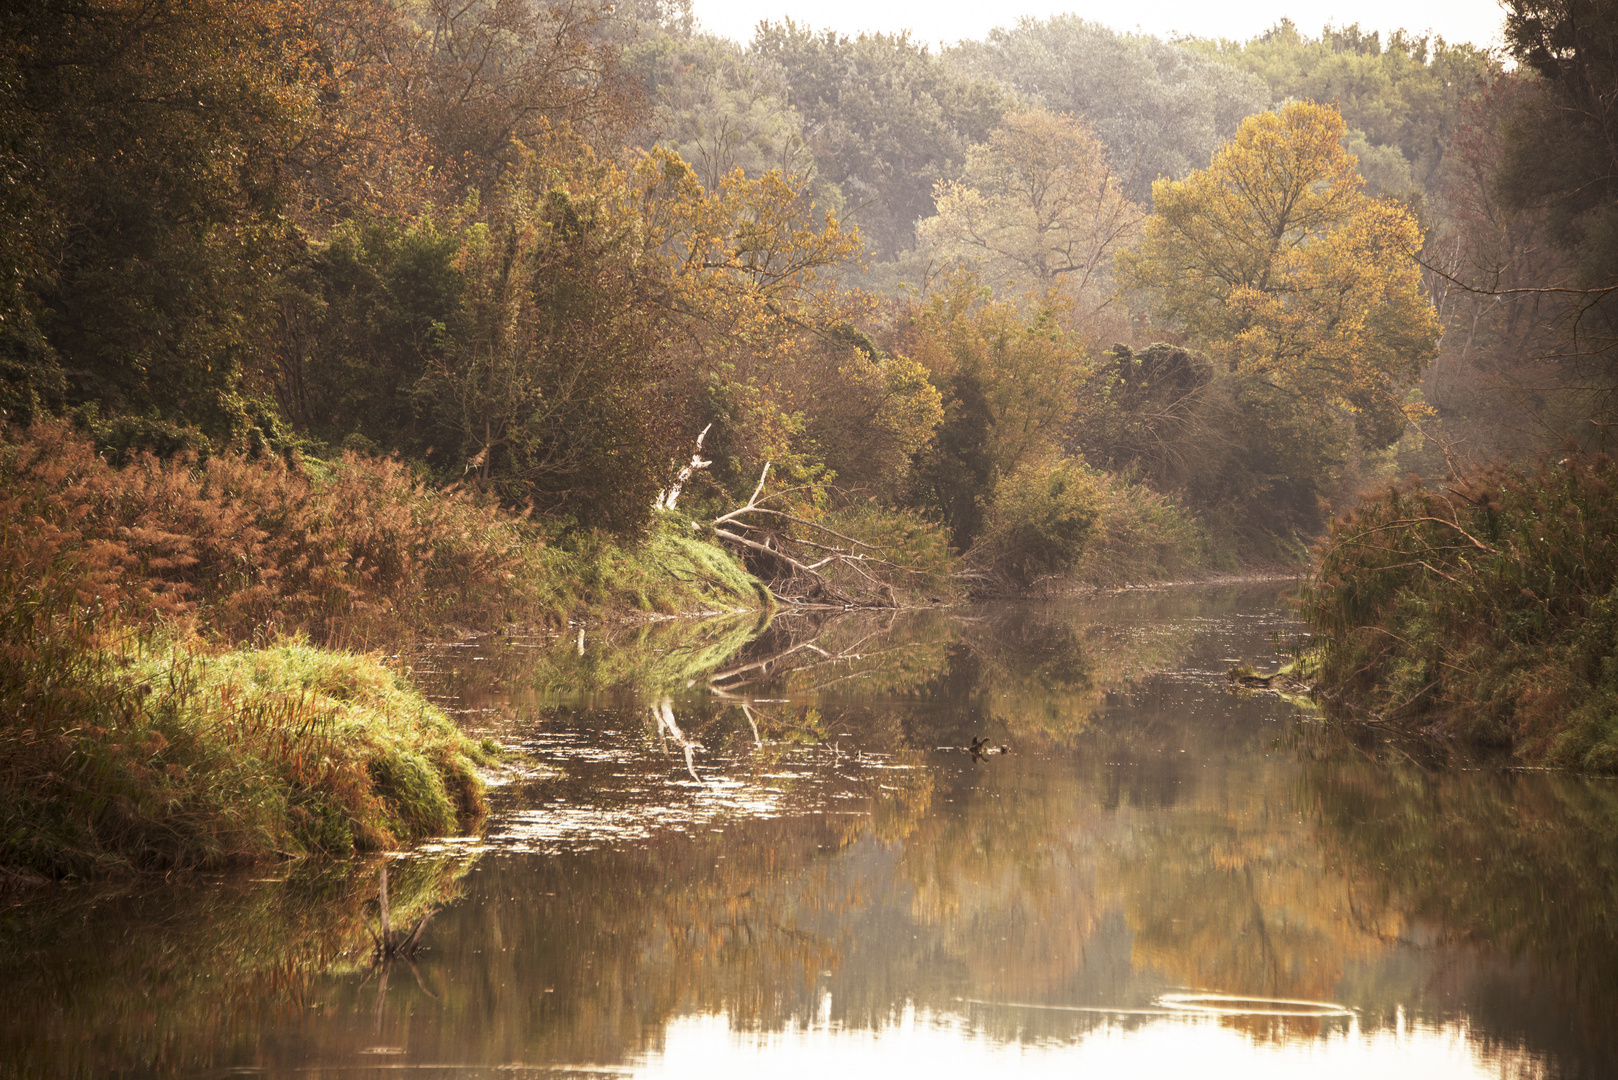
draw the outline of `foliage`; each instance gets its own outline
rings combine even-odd
[[[1618,235],[1618,181],[1614,180],[1615,151],[1608,136],[1616,120],[1614,90],[1618,88],[1618,18],[1609,6],[1584,0],[1514,0],[1507,18],[1506,37],[1514,57],[1538,76],[1520,97],[1507,127],[1495,182],[1503,204],[1516,211],[1542,212],[1548,237],[1571,258],[1573,272],[1560,297],[1570,305],[1561,323],[1563,364],[1598,393],[1594,415],[1603,426],[1611,420],[1615,374],[1613,357],[1618,269],[1614,240]]]
[[[934,193],[939,213],[918,225],[918,240],[938,256],[975,265],[983,282],[1003,295],[1021,291],[1036,295],[1059,289],[1087,311],[1104,305],[1111,297],[1111,273],[1115,252],[1134,241],[1142,217],[1139,208],[1124,196],[1119,178],[1112,172],[1105,150],[1086,122],[1030,109],[1008,113],[986,143],[970,148],[959,180],[940,182]]]
[[[530,503],[552,515],[564,514],[624,533],[643,523],[658,488],[665,482],[678,414],[659,407],[651,386],[660,374],[656,345],[661,321],[644,303],[645,275],[624,175],[582,150],[578,169],[565,171],[544,159],[530,159],[527,169],[508,177],[486,219],[466,230],[456,264],[466,283],[460,308],[451,318],[445,347],[415,388],[435,433],[443,437],[455,459],[512,505]]]
[[[1312,525],[1312,502],[1324,496],[1351,457],[1350,428],[1371,449],[1393,444],[1405,428],[1404,389],[1434,352],[1437,324],[1430,304],[1421,294],[1414,256],[1422,242],[1415,220],[1400,205],[1364,197],[1353,160],[1342,148],[1343,121],[1333,108],[1297,102],[1245,121],[1235,140],[1215,156],[1209,168],[1180,181],[1159,181],[1143,244],[1122,261],[1130,283],[1151,292],[1158,314],[1181,325],[1234,383],[1242,421],[1240,440],[1262,463],[1252,474],[1251,499],[1281,501],[1299,527]]]
[[[1099,478],[1080,461],[1060,458],[1029,461],[999,480],[994,489],[993,500],[986,511],[983,529],[968,555],[968,561],[994,577],[1007,580],[1014,588],[1025,589],[1042,578],[1065,574],[1080,560],[1100,515]]]
[[[970,275],[958,275],[924,303],[896,310],[889,331],[892,349],[923,365],[943,397],[944,417],[935,439],[917,458],[912,472],[917,503],[940,516],[958,550],[968,550],[982,529],[985,510],[998,482],[1025,463],[1048,457],[1076,405],[1076,393],[1087,368],[1081,344],[1065,323],[1067,305],[1057,297],[1033,298],[1023,313],[1011,302],[987,300]]]
[[[1068,444],[1097,466],[1138,476],[1161,490],[1187,492],[1196,487],[1205,495],[1229,449],[1221,444],[1230,438],[1213,416],[1216,393],[1210,389],[1216,375],[1210,362],[1193,351],[1159,342],[1137,351],[1120,343],[1099,357],[1081,396],[1081,406],[1069,427]]]
[[[311,128],[315,119],[281,78],[283,58],[273,44],[284,13],[272,3],[165,2],[146,5],[48,3],[9,8],[0,25],[0,127],[8,132],[4,141],[6,278],[1,301],[9,349],[26,370],[7,373],[23,385],[13,394],[55,404],[102,400],[113,408],[186,420],[219,437],[240,434],[251,425],[236,394],[255,325],[262,319],[261,286],[284,256],[285,238],[277,223],[279,205],[291,198],[274,167]]]
[[[810,455],[824,463],[840,488],[890,499],[903,489],[913,457],[927,446],[943,418],[942,398],[923,365],[907,356],[883,354],[868,337],[844,323],[826,336],[803,341],[775,379],[789,405],[804,416],[803,433]]]
[[[91,618],[88,605],[20,648],[11,634],[3,681],[5,725],[0,730],[0,832],[6,839],[0,862],[50,874],[88,874],[119,866],[155,869],[206,867],[303,853],[378,850],[471,826],[483,815],[482,785],[473,766],[486,756],[439,711],[376,659],[287,644],[261,650],[214,652],[193,641],[144,638]]]
[[[13,612],[48,621],[56,600],[44,600],[51,588],[109,618],[148,626],[161,619],[187,619],[228,641],[266,640],[278,633],[306,632],[326,641],[453,619],[486,620],[524,577],[534,529],[465,492],[440,492],[427,487],[397,461],[348,455],[319,478],[274,459],[258,461],[230,453],[199,461],[185,454],[164,462],[145,454],[118,468],[97,457],[90,443],[60,424],[44,424],[0,447],[0,494],[5,510],[5,594]]]
[[[413,122],[432,147],[436,161],[463,187],[486,192],[498,184],[506,167],[521,164],[523,145],[531,146],[554,130],[566,129],[600,152],[611,153],[621,147],[641,105],[640,88],[622,63],[623,41],[611,18],[614,6],[596,0],[504,0],[498,3],[459,3],[452,0],[425,0],[419,5],[397,7],[400,19],[414,24],[413,49],[398,75],[407,81],[403,94]]]
[[[830,30],[820,34],[789,21],[761,24],[749,48],[750,56],[779,68],[805,129],[815,133],[810,142],[819,174],[839,187],[851,222],[857,224],[876,257],[890,258],[914,244],[914,222],[933,214],[933,183],[957,172],[970,145],[984,140],[1008,105],[1004,94],[992,83],[960,74],[906,34],[847,37]]]
[[[788,102],[789,89],[779,66],[749,53],[735,42],[706,35],[658,33],[630,50],[629,62],[640,72],[651,101],[639,138],[644,144],[661,143],[690,163],[703,187],[713,189],[736,169],[755,179],[773,170],[807,184],[818,205],[840,216],[843,208],[840,188],[820,177],[800,115]]]
[[[1463,104],[1499,71],[1498,61],[1486,50],[1470,44],[1451,44],[1438,37],[1413,35],[1401,30],[1390,33],[1385,42],[1377,31],[1363,32],[1357,24],[1324,28],[1318,38],[1310,38],[1285,18],[1270,30],[1248,42],[1192,40],[1185,45],[1263,78],[1274,101],[1307,100],[1336,103],[1348,128],[1349,150],[1361,158],[1361,170],[1377,193],[1411,198],[1436,188],[1446,152],[1463,119]]]
[[[1179,179],[1208,159],[1233,134],[1244,117],[1268,107],[1271,97],[1262,81],[1208,58],[1183,45],[1116,31],[1070,14],[1043,20],[1025,17],[1013,28],[992,30],[984,42],[961,42],[947,53],[949,64],[980,78],[996,80],[1025,101],[1053,113],[1084,117],[1105,145],[1128,198],[1137,203],[1148,203],[1157,178]]]
[[[422,456],[434,448],[433,433],[422,422],[412,391],[432,365],[442,362],[447,344],[447,326],[461,308],[467,282],[458,261],[463,238],[449,225],[426,217],[405,223],[387,216],[343,221],[283,280],[267,345],[272,361],[267,374],[281,412],[303,432],[334,445],[354,444]]]
[[[1618,770],[1618,601],[1618,470],[1606,456],[1572,453],[1558,462],[1545,461],[1532,473],[1498,464],[1454,479],[1444,491],[1430,490],[1416,482],[1393,487],[1334,524],[1302,601],[1319,649],[1323,684],[1382,722],[1430,724],[1442,732],[1511,748],[1523,758],[1605,771]]]
[[[1096,473],[1095,522],[1068,574],[1070,579],[1102,587],[1162,581],[1184,581],[1198,577],[1213,569],[1222,569],[1201,524],[1176,498],[1160,493],[1148,485],[1115,473]]]

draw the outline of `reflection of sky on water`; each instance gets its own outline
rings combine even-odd
[[[691,1077],[709,1080],[776,1078],[901,1078],[1003,1077],[1034,1078],[1126,1077],[1132,1080],[1218,1078],[1308,1080],[1447,1080],[1463,1078],[1545,1077],[1545,1062],[1508,1052],[1480,1054],[1463,1024],[1411,1025],[1400,1030],[1363,1033],[1356,1026],[1314,1040],[1261,1044],[1216,1023],[1161,1020],[1138,1025],[1106,1024],[1068,1041],[1049,1039],[1031,1043],[990,1039],[974,1029],[969,1017],[907,1009],[891,1024],[877,1031],[852,1031],[820,1024],[773,1033],[736,1032],[724,1015],[682,1016],[666,1026],[661,1049],[645,1056],[623,1075],[659,1080]]]

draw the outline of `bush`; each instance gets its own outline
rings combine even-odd
[[[1209,570],[1208,540],[1198,523],[1174,498],[1160,494],[1147,486],[1107,472],[1097,475],[1099,499],[1096,523],[1084,551],[1070,571],[1070,577],[1090,584],[1104,586],[1188,578]]]
[[[1079,459],[1058,458],[1027,465],[998,481],[983,532],[968,555],[968,562],[993,578],[1023,589],[1041,578],[1065,573],[1079,562],[1103,509],[1100,478]]]
[[[32,595],[40,582],[70,583],[74,602],[130,623],[152,625],[158,619],[186,619],[225,641],[270,640],[278,633],[305,632],[320,640],[362,637],[439,619],[484,618],[525,568],[538,530],[465,492],[434,491],[396,460],[346,455],[339,462],[298,471],[279,460],[224,453],[201,461],[188,452],[164,461],[145,453],[118,469],[97,456],[91,443],[62,423],[44,423],[0,445],[0,581],[15,599]]]
[[[1418,482],[1391,487],[1335,524],[1318,553],[1317,571],[1303,592],[1303,611],[1315,632],[1324,686],[1386,719],[1423,724],[1476,742],[1509,745],[1525,758],[1603,770],[1618,770],[1618,476],[1618,468],[1605,456],[1574,453],[1558,462],[1543,462],[1532,474],[1500,464],[1454,480],[1445,491],[1430,491]]]

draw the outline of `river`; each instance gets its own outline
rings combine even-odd
[[[1618,1075],[1618,781],[1509,769],[1325,723],[1305,705],[1229,687],[1223,673],[1238,660],[1274,667],[1278,641],[1298,631],[1274,582],[1151,589],[1058,602],[821,619],[676,623],[546,641],[491,638],[428,655],[416,673],[467,726],[517,752],[491,788],[492,813],[482,832],[381,859],[6,895],[0,921],[0,1068],[6,1075],[712,1077],[1094,1076],[1167,1077],[1602,1077]],[[416,958],[373,965],[370,932],[382,864],[387,863],[393,924],[422,929]]]

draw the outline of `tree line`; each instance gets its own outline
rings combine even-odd
[[[1159,41],[1059,15],[935,52],[903,35],[847,35],[765,23],[746,45],[704,34],[679,0],[472,3],[308,0],[87,0],[27,6],[0,14],[0,409],[13,427],[67,415],[113,458],[230,448],[285,457],[396,453],[439,482],[471,485],[559,529],[638,535],[701,431],[712,466],[696,474],[682,504],[695,516],[742,501],[762,471],[815,514],[889,507],[1016,584],[1075,568],[1098,536],[1124,547],[1167,533],[1204,562],[1292,554],[1359,485],[1402,466],[1431,469],[1439,449],[1519,447],[1533,434],[1500,420],[1530,397],[1543,429],[1596,441],[1604,434],[1603,301],[1554,289],[1603,283],[1600,186],[1584,178],[1599,127],[1601,70],[1581,68],[1538,0],[1513,7],[1514,74],[1486,51],[1427,38],[1329,27],[1315,38],[1284,22],[1254,41]]]

